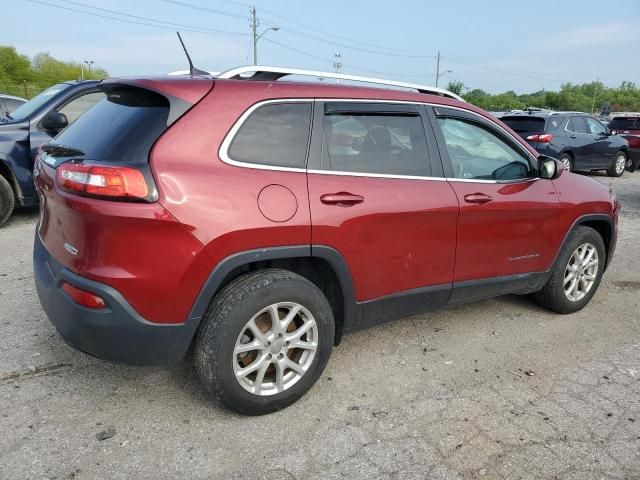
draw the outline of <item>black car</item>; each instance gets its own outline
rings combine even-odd
[[[34,206],[38,201],[32,177],[33,165],[39,147],[48,141],[68,125],[72,123],[85,111],[103,98],[105,94],[97,89],[98,81],[72,81],[60,83],[49,88],[7,115],[0,115],[0,225],[7,221],[15,206]]]
[[[22,105],[28,101],[20,97],[13,96],[4,94],[0,94],[0,117],[5,117],[10,116],[10,113],[15,110]]]
[[[499,119],[529,142],[541,154],[553,157],[562,161],[568,171],[582,170],[586,171],[605,170],[609,176],[621,176],[624,172],[629,156],[629,144],[623,137],[617,135],[599,121],[591,116],[581,112],[558,112],[535,110],[514,114],[506,114]]]

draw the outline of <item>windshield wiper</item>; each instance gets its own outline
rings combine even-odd
[[[42,145],[41,150],[54,157],[58,156],[63,157],[76,157],[83,156],[86,154],[80,150],[75,148],[57,144],[53,143]]]

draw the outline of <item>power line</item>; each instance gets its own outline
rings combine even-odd
[[[50,3],[40,0],[27,0],[33,3],[44,5],[56,8],[101,18],[127,23],[147,26],[174,31],[178,27],[184,31],[207,34],[218,35],[248,36],[248,33],[226,31],[209,29],[205,27],[200,27],[155,20],[144,17],[139,17],[121,13],[116,11],[108,11],[118,15],[122,15],[134,18],[142,18],[148,21],[142,21],[130,20],[101,14]],[[108,10],[88,5],[80,4],[84,7],[97,9],[103,11]],[[160,25],[156,23],[162,23],[167,25]],[[73,3],[79,4],[78,1]],[[147,23],[149,22],[157,22],[155,23]],[[173,24],[173,27],[168,26]]]
[[[236,14],[206,7],[200,5],[194,4],[189,3],[176,0],[161,0],[165,2],[193,9],[230,17],[242,19],[246,19],[246,15]]]

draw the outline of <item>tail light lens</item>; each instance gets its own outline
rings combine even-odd
[[[56,170],[56,178],[58,186],[67,192],[90,196],[119,199],[146,199],[149,195],[149,187],[143,174],[140,170],[134,168],[121,166],[88,165],[68,162],[58,166]]]
[[[541,134],[531,135],[525,138],[529,141],[532,141],[537,142],[546,143],[550,142],[553,138],[552,134],[547,133],[545,134]]]
[[[64,281],[62,288],[72,300],[78,304],[88,308],[97,309],[101,309],[106,307],[105,301],[99,296],[85,290],[76,287]]]

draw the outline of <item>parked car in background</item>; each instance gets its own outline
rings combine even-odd
[[[0,226],[7,221],[16,206],[30,206],[36,204],[38,200],[32,177],[34,161],[39,147],[56,135],[68,125],[72,123],[85,111],[105,96],[104,92],[97,89],[98,81],[72,81],[60,83],[49,88],[11,112],[9,117],[0,115]]]
[[[626,140],[621,136],[617,135],[592,116],[578,112],[527,111],[520,114],[503,115],[500,119],[540,153],[559,159],[568,171],[580,170],[585,171],[606,170],[609,176],[620,176],[624,173],[629,155],[629,146]]]
[[[563,164],[539,153],[488,113],[463,101],[459,96],[438,88],[321,72],[256,66],[233,69],[216,77],[176,76],[103,81],[97,88],[108,96],[42,148],[35,165],[37,189],[42,199],[33,257],[37,293],[47,315],[70,346],[104,359],[137,364],[179,363],[192,348],[197,372],[207,389],[227,406],[247,414],[262,414],[284,408],[300,398],[317,380],[344,332],[446,305],[472,301],[509,293],[533,293],[540,305],[559,314],[579,311],[591,300],[615,251],[619,203],[605,186],[591,178],[563,173]],[[414,89],[418,92],[337,84],[275,81],[289,75],[318,76]]]
[[[0,94],[0,117],[10,117],[11,112],[15,110],[23,104],[27,102],[27,100],[23,98],[4,94]]]
[[[621,136],[626,139],[629,145],[629,156],[627,162],[627,169],[632,172],[636,170],[640,164],[640,114],[635,115],[617,116],[613,117],[609,124],[610,129],[615,131]]]

